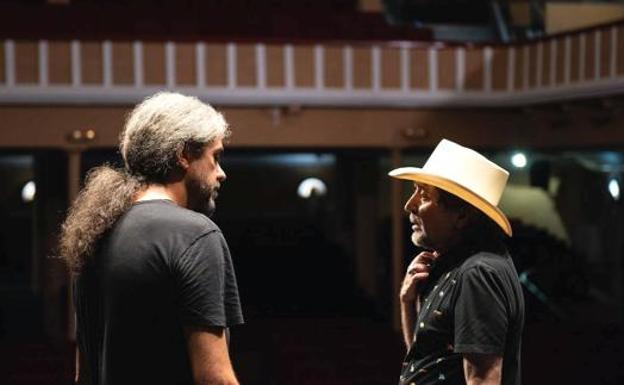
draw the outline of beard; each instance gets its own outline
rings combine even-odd
[[[212,216],[216,208],[216,199],[218,195],[218,190],[221,185],[217,182],[214,186],[194,178],[189,178],[186,183],[187,195],[187,208],[191,210],[206,215],[208,218]]]
[[[435,247],[431,241],[431,239],[421,230],[422,231],[414,232],[411,235],[411,240],[414,245],[423,249],[429,250],[431,251],[435,250]]]

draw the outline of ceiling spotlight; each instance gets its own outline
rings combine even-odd
[[[325,183],[321,180],[317,178],[307,178],[300,183],[297,190],[298,195],[302,198],[307,199],[313,197],[323,196],[326,194],[327,190]]]
[[[620,196],[620,187],[619,183],[616,178],[611,178],[608,184],[608,188],[609,192],[615,201],[618,201]]]
[[[21,196],[24,203],[29,203],[33,201],[35,197],[36,193],[36,186],[34,181],[28,181],[23,187],[21,192]]]
[[[518,168],[524,168],[527,164],[527,160],[526,156],[523,153],[519,152],[517,153],[516,153],[511,157],[511,161],[514,166]]]

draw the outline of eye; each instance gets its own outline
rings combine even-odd
[[[215,152],[213,156],[214,158],[215,163],[220,163],[222,159],[222,152]]]
[[[421,186],[418,186],[417,184],[415,191],[418,196],[422,199],[420,200],[426,200],[424,201],[430,200],[430,196],[427,190]]]

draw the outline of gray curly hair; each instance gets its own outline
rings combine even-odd
[[[166,181],[170,174],[177,166],[177,157],[184,151],[190,151],[192,155],[211,142],[228,137],[230,133],[228,126],[222,115],[209,105],[203,103],[197,98],[169,92],[160,92],[146,99],[135,108],[128,116],[125,127],[120,136],[120,151],[129,172],[150,182],[162,183]]]

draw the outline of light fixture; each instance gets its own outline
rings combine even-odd
[[[23,187],[21,192],[21,196],[24,203],[29,203],[33,201],[36,195],[36,187],[35,182],[31,180],[26,183]]]
[[[307,199],[314,196],[314,197],[323,196],[326,194],[327,190],[325,183],[321,180],[317,178],[307,178],[302,181],[299,185],[297,191],[298,195],[302,198]]]
[[[608,185],[608,189],[610,194],[615,201],[618,201],[620,196],[620,186],[618,180],[615,178],[610,178]]]
[[[524,168],[527,164],[527,159],[524,153],[520,152],[516,152],[511,158],[511,161],[513,165],[517,168]]]

